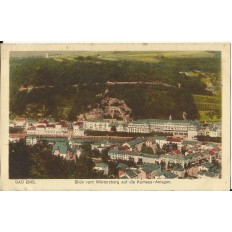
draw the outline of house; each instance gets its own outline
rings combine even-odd
[[[120,179],[125,179],[123,178],[132,179],[137,179],[140,177],[138,176],[140,172],[136,169],[126,169],[125,168],[124,173],[121,177],[120,175]]]
[[[58,156],[60,156],[66,159],[67,160],[76,161],[76,156],[81,154],[78,153],[81,152],[74,147],[73,146],[72,141],[56,141],[54,145],[53,144],[53,149],[52,151],[53,155]]]
[[[216,179],[217,179],[221,176],[217,173],[216,173],[208,171],[203,170],[199,172],[198,177],[200,179],[213,179],[211,178]]]
[[[26,138],[26,144],[29,145],[33,146],[34,145],[37,143],[38,139],[36,136],[29,136],[27,137]]]
[[[52,153],[57,156],[59,155],[60,156],[64,158],[66,157],[67,149],[68,149],[67,142],[64,142],[59,141],[55,142],[55,143],[53,147]]]
[[[141,151],[142,146],[143,144],[146,140],[146,139],[142,137],[138,137],[135,139],[130,141],[123,144],[123,146],[127,146],[131,151],[134,150]]]
[[[109,165],[105,163],[101,162],[103,163],[97,163],[94,168],[94,170],[95,170],[99,171],[103,173],[103,175],[108,175],[109,169]]]
[[[209,171],[210,169],[214,167],[215,166],[211,163],[209,162],[206,162],[202,163],[199,167],[200,171]]]
[[[197,177],[199,172],[199,168],[198,165],[192,165],[194,166],[190,166],[187,170],[187,172],[188,176],[193,177],[197,178],[195,177]]]
[[[84,136],[84,134],[85,130],[83,128],[82,130],[83,124],[82,122],[77,122],[73,124],[73,135],[76,136]]]
[[[32,126],[30,127],[28,127],[27,130],[27,134],[30,135],[36,135],[36,127]]]
[[[180,150],[181,148],[182,143],[183,139],[184,138],[172,136],[168,136],[170,137],[167,137],[166,142],[170,144],[170,143],[175,144],[176,144],[178,149]]]
[[[25,138],[25,134],[10,134],[9,137],[9,141],[15,143],[19,141],[20,139],[24,139]]]
[[[198,141],[192,141],[194,140],[188,141],[190,140],[185,140],[181,142],[181,147],[184,146],[185,146],[187,150],[194,147],[198,144]]]
[[[123,175],[124,174],[124,170],[129,168],[128,165],[127,165],[123,163],[119,163],[116,168],[118,171],[118,175],[119,177]]]
[[[155,136],[152,138],[153,142],[157,143],[160,147],[161,149],[163,145],[167,143],[166,138],[167,140],[166,136]]]
[[[174,165],[171,169],[171,172],[177,176],[179,178],[184,178],[185,174],[185,171],[183,167],[178,165]]]
[[[27,122],[26,118],[16,118],[14,121],[15,126],[18,127],[25,127],[26,126],[26,122]]]
[[[221,132],[222,134],[221,130],[221,126],[219,124],[217,125],[216,125],[215,124],[211,126],[210,129],[210,137],[221,137]]]
[[[98,142],[91,144],[91,149],[94,150],[96,149],[97,150],[100,152],[105,149],[111,146],[111,142],[110,144],[109,141],[104,141],[104,140],[100,142]]]
[[[140,177],[138,178],[145,179],[151,179],[155,177],[160,171],[161,173],[161,166],[156,164],[143,164],[143,165],[139,170],[140,172],[138,176]]]
[[[79,158],[83,151],[81,148],[76,148],[76,154],[78,158]]]
[[[198,135],[208,136],[213,137],[221,137],[221,132],[222,134],[221,128],[221,124],[219,123],[214,123],[212,124],[206,124],[200,127],[198,131]]]
[[[9,123],[9,127],[14,128],[15,126],[15,125],[14,121],[10,120]]]
[[[155,179],[171,179],[178,178],[176,177],[178,176],[173,173],[169,171],[162,171],[158,173],[157,174],[155,177]]]
[[[37,125],[37,126],[41,125],[46,127],[49,123],[47,120],[42,120],[38,122]]]

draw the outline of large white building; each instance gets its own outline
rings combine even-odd
[[[27,130],[27,134],[30,135],[34,135],[53,136],[68,136],[68,124],[64,123],[59,123],[55,124],[47,124],[45,125],[37,124],[33,126],[28,127]],[[83,136],[84,134],[84,130],[80,128],[80,126],[76,124],[73,124],[72,129],[73,136]]]
[[[109,150],[108,154],[112,160],[128,160],[126,161],[132,160],[135,162],[142,161],[140,162],[149,163],[155,163],[159,161],[159,155],[154,154],[150,154],[142,153],[137,151],[121,150],[117,149],[119,148],[114,148],[110,150]]]
[[[86,130],[102,131],[109,131],[111,130],[110,123],[109,121],[105,121],[95,120],[93,121],[84,121],[83,124],[83,129]]]
[[[199,122],[197,121],[183,120],[170,120],[150,119],[146,119],[144,120],[140,120],[134,121],[128,124],[127,131],[127,132],[136,133],[147,133],[154,132],[171,133],[175,136],[184,137],[186,137],[190,139],[194,139],[197,135],[198,128],[199,126]]]

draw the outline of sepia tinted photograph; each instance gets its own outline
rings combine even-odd
[[[204,50],[200,49],[174,50],[126,50],[121,50],[76,50],[9,51],[9,136],[8,141],[9,145],[8,174],[11,180],[24,179],[104,179],[104,183],[120,183],[117,181],[135,179],[136,183],[169,183],[173,180],[220,180],[222,176],[222,161],[224,156],[222,145],[222,52],[218,50]]]

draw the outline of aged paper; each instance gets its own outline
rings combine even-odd
[[[230,45],[221,43],[197,44],[173,44],[3,44],[1,58],[1,174],[2,190],[230,190]]]

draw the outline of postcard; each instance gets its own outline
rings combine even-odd
[[[150,43],[86,44],[1,44],[1,190],[168,190],[230,190],[230,44],[224,43]]]

